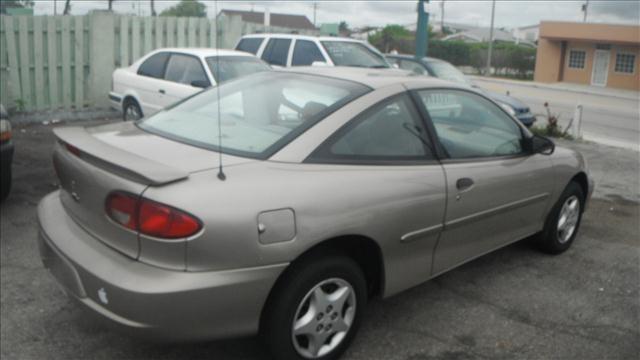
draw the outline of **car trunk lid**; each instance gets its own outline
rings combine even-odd
[[[128,256],[137,259],[140,255],[140,243],[139,234],[112,221],[106,214],[105,201],[111,192],[118,191],[141,196],[149,186],[160,187],[172,183],[186,180],[190,173],[218,167],[219,162],[217,153],[183,144],[144,132],[131,123],[118,123],[105,126],[89,127],[70,127],[53,129],[58,140],[53,155],[54,166],[60,182],[61,192],[60,198],[66,210],[78,224],[97,239]],[[251,161],[247,159],[224,156],[225,166]]]

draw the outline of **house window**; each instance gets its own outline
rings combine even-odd
[[[615,72],[621,73],[632,74],[634,73],[634,69],[635,61],[636,56],[633,54],[617,53],[616,56],[615,68]]]
[[[585,51],[575,50],[571,50],[569,56],[569,60],[568,67],[571,68],[580,69],[584,69],[585,65],[586,53]]]

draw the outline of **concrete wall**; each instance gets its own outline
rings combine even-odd
[[[560,81],[562,66],[562,45],[561,41],[553,41],[542,38],[538,43],[534,76],[534,81],[541,82],[555,82]]]

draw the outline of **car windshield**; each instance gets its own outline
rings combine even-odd
[[[369,87],[353,82],[318,76],[269,71],[258,73],[229,82],[202,92],[148,118],[137,124],[144,130],[185,143],[234,155],[264,159],[270,156],[297,136],[338,108],[369,91]],[[223,145],[218,146],[220,137]]]
[[[449,63],[442,61],[428,61],[428,65],[435,74],[436,77],[438,78],[468,85],[472,83],[466,78],[466,77],[463,73],[454,66]]]
[[[267,64],[256,58],[249,56],[221,56],[219,57],[207,57],[206,62],[212,74],[217,82],[224,82],[239,77],[262,71],[268,71],[272,69]]]
[[[386,68],[390,67],[384,58],[365,45],[357,42],[349,41],[322,41],[321,43],[326,50],[334,64],[338,66],[368,67],[371,68]]]

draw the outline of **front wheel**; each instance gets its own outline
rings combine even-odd
[[[328,360],[338,358],[351,342],[358,328],[367,299],[366,280],[360,267],[350,258],[342,256],[334,256],[299,263],[287,272],[276,287],[266,307],[261,328],[261,334],[275,359],[289,360],[312,359]]]
[[[577,234],[580,224],[584,207],[585,198],[581,186],[575,182],[571,182],[565,189],[557,202],[548,217],[543,231],[540,237],[540,245],[542,250],[548,253],[557,254],[564,252],[570,247]]]

